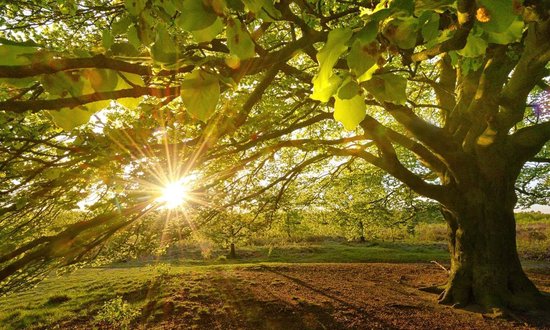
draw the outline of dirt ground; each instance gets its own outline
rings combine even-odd
[[[420,291],[420,287],[444,283],[447,274],[435,264],[323,264],[276,266],[256,266],[231,269],[221,268],[198,275],[180,275],[169,280],[178,282],[164,295],[164,299],[150,302],[143,311],[141,321],[134,323],[131,328],[162,329],[337,329],[550,329],[550,313],[518,314],[513,321],[489,318],[480,314],[436,304],[436,295]],[[538,271],[528,273],[540,289],[550,293],[550,273]]]

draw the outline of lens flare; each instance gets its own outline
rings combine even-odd
[[[162,194],[158,201],[164,204],[164,207],[168,209],[174,209],[179,207],[184,204],[188,197],[189,188],[180,180],[175,182],[168,183],[162,190]]]

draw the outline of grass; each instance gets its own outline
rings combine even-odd
[[[181,281],[177,286],[169,279],[179,275],[189,276],[190,280],[185,282],[184,288],[189,294],[191,302],[196,301],[196,305],[186,307],[194,317],[200,317],[210,313],[199,304],[217,292],[216,288],[206,287],[203,280],[221,270],[230,270],[234,267],[247,267],[267,263],[273,264],[288,263],[395,262],[416,262],[436,260],[447,260],[447,252],[439,245],[426,245],[395,243],[365,244],[328,242],[324,244],[289,244],[278,247],[248,247],[238,250],[242,258],[234,260],[221,258],[172,260],[163,260],[161,264],[154,266],[136,262],[114,265],[110,267],[81,269],[71,274],[50,277],[32,289],[3,297],[0,301],[0,329],[51,328],[54,324],[61,328],[71,328],[70,322],[96,319],[99,325],[104,324],[111,314],[113,324],[124,318],[124,311],[153,309],[149,318],[155,318],[154,310],[171,308],[171,293],[181,288]],[[151,301],[155,301],[154,306],[147,306]],[[105,310],[105,305],[111,309]]]
[[[159,260],[173,265],[190,266],[198,266],[270,263],[342,263],[365,262],[390,262],[395,263],[441,261],[448,260],[446,245],[438,243],[374,242],[362,243],[329,241],[314,243],[286,243],[274,246],[249,246],[237,247],[237,259],[226,258],[227,251],[219,249],[210,252],[208,258],[200,258],[200,248],[192,245],[183,247],[176,258],[164,257]],[[119,267],[130,267],[141,266],[153,261],[149,261],[122,263],[115,266]]]
[[[289,263],[298,262],[302,263],[351,262],[418,262],[435,260],[439,261],[448,259],[448,253],[442,245],[432,244],[417,244],[395,243],[382,242],[384,243],[367,243],[365,244],[357,243],[291,244],[281,247],[272,247],[274,248],[261,247],[257,250],[263,254],[249,260],[253,262],[276,262]],[[247,253],[246,249],[242,252]]]
[[[224,256],[228,251],[220,250],[210,251],[207,259],[203,258],[204,253],[197,247],[185,247],[178,258],[165,257],[153,266],[154,261],[131,262],[100,268],[88,268],[79,270],[71,274],[51,277],[29,290],[0,298],[0,329],[32,329],[71,328],[76,324],[93,321],[97,326],[125,328],[135,317],[145,318],[145,322],[156,322],[161,320],[164,311],[176,308],[183,319],[188,318],[197,322],[218,312],[205,309],[204,302],[220,294],[218,289],[210,284],[219,272],[239,267],[252,267],[260,264],[313,263],[387,262],[394,263],[448,261],[448,253],[444,241],[447,229],[441,224],[419,224],[415,235],[396,242],[351,243],[331,241],[312,243],[287,243],[276,246],[259,246],[237,247],[238,259],[228,259]],[[550,221],[532,220],[518,222],[518,246],[522,256],[535,260],[543,260],[550,255]],[[174,301],[174,293],[182,290],[187,293],[189,300],[184,302]],[[216,306],[227,315],[227,305]],[[185,282],[171,280],[185,275]]]
[[[522,259],[531,260],[543,260],[550,261],[550,221],[549,217],[532,218],[525,216],[519,216],[517,220],[516,235],[518,251]],[[439,223],[421,223],[415,228],[416,234],[403,240],[405,242],[412,244],[420,243],[424,244],[435,243],[439,243],[444,244],[447,237],[447,230],[445,224]]]
[[[118,295],[139,289],[142,285],[146,285],[149,278],[154,277],[154,272],[150,269],[136,269],[123,270],[115,269],[83,269],[69,275],[57,277],[52,277],[39,284],[36,288],[2,298],[0,305],[0,321],[5,327],[20,329],[45,326],[63,319],[81,317],[87,317],[97,312],[100,305],[104,302],[114,298]]]

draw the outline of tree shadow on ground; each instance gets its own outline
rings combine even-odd
[[[320,305],[295,296],[284,295],[290,299],[283,299],[273,296],[258,296],[253,288],[255,284],[247,280],[231,277],[226,274],[219,274],[215,276],[209,276],[197,287],[184,287],[178,292],[172,292],[170,299],[153,300],[149,302],[143,310],[143,316],[140,321],[146,328],[158,326],[165,328],[180,329],[196,327],[202,329],[283,329],[287,330],[300,329],[346,329],[345,325],[338,322],[332,315],[332,307],[328,305]],[[303,283],[304,290],[308,288],[307,284]]]

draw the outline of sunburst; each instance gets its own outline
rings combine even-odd
[[[164,208],[170,209],[174,209],[180,207],[185,204],[189,197],[190,188],[186,184],[183,179],[177,180],[179,181],[170,182],[163,187],[161,191],[161,196],[156,200],[163,204]]]

